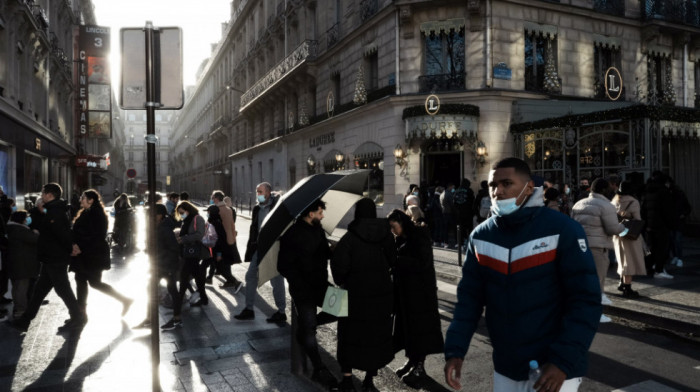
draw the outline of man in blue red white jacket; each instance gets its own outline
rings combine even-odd
[[[445,373],[447,384],[456,389],[461,389],[460,378],[463,361],[483,310],[486,307],[486,321],[493,348],[494,373],[494,391],[526,391],[530,360],[538,360],[542,374],[533,387],[538,391],[576,391],[587,368],[587,353],[597,329],[601,313],[600,290],[592,254],[588,248],[586,236],[580,224],[566,216],[543,205],[542,189],[534,187],[527,164],[518,158],[506,158],[495,164],[489,175],[489,187],[492,200],[492,217],[477,227],[471,234],[463,270],[463,277],[458,286],[454,317],[447,331],[445,343]]]

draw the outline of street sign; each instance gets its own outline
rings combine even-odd
[[[131,168],[126,171],[126,176],[129,178],[135,178],[137,174],[136,170],[132,168]]]
[[[155,97],[156,109],[181,109],[184,103],[182,57],[182,30],[178,27],[161,27],[153,29],[154,48],[155,88]],[[146,89],[146,57],[145,28],[121,28],[121,52],[122,61],[120,95],[120,106],[126,110],[141,110],[146,109],[147,102]]]

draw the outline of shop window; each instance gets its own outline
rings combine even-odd
[[[557,64],[557,36],[547,35],[531,31],[526,31],[525,40],[525,89],[529,91],[536,91],[557,94],[561,94],[561,81],[558,75]]]
[[[332,150],[326,154],[323,159],[323,164],[325,173],[337,171],[345,169],[345,159],[344,154],[337,150]]]
[[[383,195],[384,185],[384,160],[382,147],[375,143],[371,142],[366,142],[358,147],[353,154],[354,160],[354,167],[357,169],[366,169],[370,170],[368,181],[368,188],[364,196],[370,198],[378,205],[383,205],[384,201]]]
[[[25,190],[29,192],[36,192],[40,190],[45,182],[44,177],[46,172],[45,165],[45,158],[25,152],[24,167],[24,172]]]
[[[11,192],[10,181],[10,175],[11,171],[10,167],[12,166],[11,157],[11,152],[10,147],[0,144],[0,185],[5,192],[9,193]]]
[[[423,75],[419,79],[419,92],[426,92],[456,90],[461,90],[465,88],[465,43],[464,26],[456,29],[433,31],[427,31],[423,33],[424,53]]]
[[[676,97],[672,79],[672,62],[671,58],[661,54],[647,55],[648,83],[648,104],[653,105],[662,104],[675,105]]]
[[[605,74],[610,67],[614,67],[621,71],[621,52],[619,47],[612,47],[604,46],[600,44],[596,44],[594,48],[594,62],[595,72],[594,93],[594,97],[600,99],[606,99],[605,84]],[[621,92],[621,97],[624,97],[624,85],[622,94]]]

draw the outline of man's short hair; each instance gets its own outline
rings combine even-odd
[[[591,186],[591,191],[594,193],[603,194],[606,190],[610,188],[610,184],[607,179],[602,178],[598,178],[593,181],[593,182]]]
[[[174,199],[175,198],[179,199],[180,195],[179,194],[175,192],[170,192],[172,193],[168,194],[168,198],[170,199]]]
[[[189,200],[189,196],[188,192],[184,191],[180,193],[180,197],[179,197],[181,201],[184,201]]]
[[[517,173],[527,177],[527,179],[531,179],[531,172],[529,167],[526,162],[518,158],[512,157],[502,159],[495,163],[492,167],[493,170],[504,168],[513,168],[515,171]]]
[[[45,184],[42,188],[42,192],[44,193],[51,194],[53,195],[55,199],[60,199],[62,195],[62,189],[60,185],[56,183],[47,183],[49,184]]]
[[[307,217],[309,213],[314,212],[315,212],[320,208],[325,210],[326,209],[326,205],[324,201],[323,202],[320,198],[318,199],[317,199],[313,202],[302,212],[301,217]]]
[[[213,200],[214,198],[222,202],[225,196],[223,192],[219,190],[215,190],[212,192],[212,196]]]
[[[261,182],[263,183],[258,184],[256,188],[257,189],[258,187],[262,187],[266,188],[268,192],[270,192],[272,191],[272,187],[270,183],[266,182]]]

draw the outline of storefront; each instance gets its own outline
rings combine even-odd
[[[670,175],[686,193],[691,202],[700,198],[700,174],[687,168],[697,168],[700,164],[698,153],[700,130],[700,111],[685,108],[637,105],[625,108],[552,118],[532,122],[511,125],[511,131],[515,136],[515,152],[529,164],[534,173],[555,184],[577,185],[582,179],[591,180],[617,173],[623,180],[629,180],[641,186],[653,171],[659,170]],[[700,218],[700,214],[694,211],[693,220]]]

